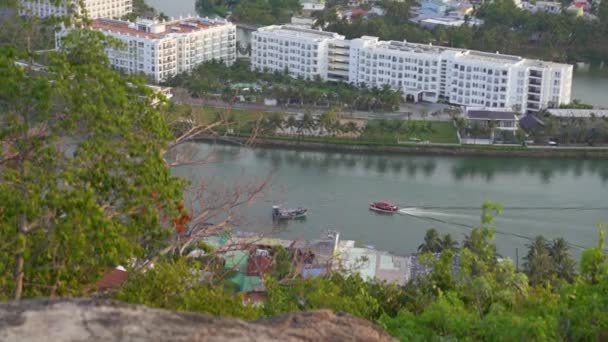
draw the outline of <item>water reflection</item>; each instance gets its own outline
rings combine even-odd
[[[597,175],[605,184],[608,180],[608,161],[596,160],[583,161],[579,160],[554,160],[546,159],[542,160],[532,159],[509,159],[487,158],[456,158],[452,170],[452,174],[455,180],[460,181],[466,179],[484,179],[488,182],[493,181],[496,175],[505,174],[526,174],[531,176],[538,175],[540,180],[545,184],[549,184],[556,175],[565,175],[571,173],[575,178],[579,178],[586,173],[593,175]]]
[[[251,153],[255,160],[269,163],[274,170],[283,167],[297,167],[308,170],[314,169],[320,172],[326,172],[337,169],[373,171],[382,174],[406,175],[412,178],[419,176],[429,178],[437,175],[438,169],[448,170],[455,181],[474,180],[482,180],[488,183],[496,181],[499,175],[524,175],[537,177],[544,184],[549,184],[559,175],[564,176],[569,174],[574,178],[578,179],[586,175],[596,176],[604,183],[608,182],[608,160],[572,160],[513,158],[457,157],[427,157],[407,155],[373,154],[344,153],[334,152],[318,152],[262,148],[258,148],[252,151],[241,147],[219,145],[215,145],[212,149],[216,156],[217,161],[227,161]],[[207,151],[200,154],[208,153],[210,144],[206,147]],[[442,167],[437,168],[440,162]]]

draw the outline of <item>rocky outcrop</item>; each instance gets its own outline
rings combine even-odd
[[[235,319],[151,309],[143,306],[89,299],[66,299],[64,300],[28,300],[17,302],[0,304],[0,341],[51,341],[55,342],[70,341],[228,341],[394,341],[391,337],[370,322],[344,314],[337,314],[330,311],[321,311],[301,312],[254,321],[245,321]]]

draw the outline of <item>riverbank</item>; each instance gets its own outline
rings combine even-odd
[[[337,140],[329,141],[323,139],[307,138],[298,139],[289,137],[262,137],[254,140],[255,146],[316,151],[337,151],[344,152],[405,154],[424,155],[455,156],[513,157],[583,159],[593,160],[608,159],[608,148],[588,147],[531,147],[483,145],[401,144],[383,144],[349,140],[341,141]],[[199,135],[194,138],[195,141],[214,142],[228,144],[244,144],[249,142],[249,137],[239,137],[235,136],[225,137],[214,135]]]

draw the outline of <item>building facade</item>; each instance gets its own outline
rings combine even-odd
[[[41,17],[58,16],[65,16],[74,13],[82,13],[83,12],[79,5],[80,1],[72,0],[63,1],[58,5],[54,4],[49,0],[30,0],[28,1],[20,0],[20,14],[24,15]],[[117,19],[122,17],[132,11],[132,0],[81,0],[89,18],[93,19],[102,18],[113,18]]]
[[[545,108],[551,108],[571,102],[572,65],[525,59],[515,56],[396,41],[381,41],[376,37],[365,36],[348,41],[338,34],[284,25],[263,27],[252,35],[252,68],[259,70],[281,71],[286,69],[292,77],[312,78],[318,76],[327,81],[342,81],[357,85],[381,87],[387,85],[402,91],[408,100],[436,102],[443,100],[457,105],[494,108],[509,108],[519,113],[535,112]]]
[[[204,62],[214,60],[221,60],[230,66],[236,59],[236,26],[227,21],[196,17],[166,22],[160,22],[148,20],[141,20],[135,23],[105,19],[99,19],[93,20],[90,29],[99,31],[123,42],[123,46],[107,48],[106,52],[111,64],[117,69],[128,74],[144,74],[155,82],[161,82],[178,73],[189,72],[198,65]]]

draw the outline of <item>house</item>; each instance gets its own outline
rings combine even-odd
[[[506,110],[478,108],[471,108],[466,110],[464,117],[466,123],[466,127],[463,131],[459,132],[461,144],[494,144],[497,132],[502,142],[515,142],[515,134],[518,129],[518,117],[514,112]]]
[[[540,12],[545,12],[557,14],[561,12],[562,8],[561,2],[545,1],[538,1],[535,3],[527,2],[523,3],[523,8],[533,13]]]
[[[128,273],[124,267],[119,265],[119,266],[105,274],[102,278],[96,285],[99,291],[110,290],[117,289],[121,287],[124,282],[128,279]]]
[[[514,112],[508,111],[500,111],[492,109],[472,109],[466,111],[465,118],[470,126],[477,124],[483,127],[489,127],[492,123],[496,124],[494,128],[499,130],[516,131],[518,128],[518,117]]]
[[[519,127],[528,133],[532,134],[544,131],[545,127],[545,123],[541,120],[534,114],[529,114],[522,117],[519,121]]]
[[[262,276],[272,269],[273,258],[268,255],[260,254],[256,254],[258,255],[251,256],[248,261],[246,271],[246,276]]]

